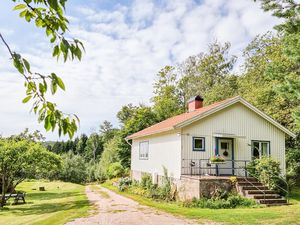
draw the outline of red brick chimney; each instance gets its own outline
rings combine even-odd
[[[189,99],[188,104],[188,112],[195,111],[195,110],[203,107],[203,98],[201,96],[197,95],[198,96],[195,96]]]

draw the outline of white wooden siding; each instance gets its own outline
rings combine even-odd
[[[245,136],[245,138],[234,138],[234,159],[239,160],[251,160],[251,140],[259,140],[270,141],[271,157],[280,162],[282,171],[285,174],[285,133],[240,103],[237,103],[233,105],[196,122],[186,127],[182,128],[181,141],[182,139],[182,159],[205,159],[215,154],[215,137],[213,137],[213,133],[225,133],[234,134],[240,136]],[[194,136],[205,137],[205,146],[206,148],[205,152],[193,151],[192,148],[192,137]]]
[[[131,161],[131,170],[135,171],[146,172],[153,174],[156,173],[159,175],[163,175],[163,166],[167,168],[169,176],[176,178],[180,178],[181,172],[181,138],[176,131],[172,133],[162,134],[136,139],[134,139],[132,144]],[[143,160],[139,159],[139,141],[149,141],[149,155],[148,160]]]

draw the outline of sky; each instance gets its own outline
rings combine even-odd
[[[174,65],[183,61],[189,56],[207,51],[208,44],[215,40],[232,43],[231,54],[241,56],[242,51],[255,36],[271,30],[278,20],[260,9],[260,5],[251,0],[164,0],[158,1],[146,0],[130,1],[102,0],[71,0],[67,2],[66,15],[70,22],[69,26],[70,36],[78,38],[84,43],[86,50],[81,61],[71,61],[63,63],[51,57],[52,53],[52,46],[44,33],[32,24],[26,22],[19,18],[17,12],[12,10],[15,4],[11,1],[2,1],[0,8],[0,31],[13,50],[20,53],[30,61],[32,70],[47,74],[53,71],[65,81],[66,91],[58,93],[53,99],[61,110],[67,113],[76,113],[80,118],[81,122],[77,135],[98,131],[100,123],[107,120],[118,126],[116,114],[122,106],[131,103],[136,104],[141,103],[150,104],[149,100],[153,94],[152,85],[158,71],[166,65]],[[22,77],[16,71],[12,65],[7,50],[0,41],[0,134],[4,136],[18,133],[28,127],[31,131],[39,129],[48,140],[59,140],[57,133],[45,132],[42,125],[38,123],[35,115],[30,112],[31,104],[21,104],[25,94]]]

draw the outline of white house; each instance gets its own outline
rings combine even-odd
[[[169,176],[175,179],[180,179],[184,175],[235,175],[242,176],[245,174],[244,167],[250,160],[266,155],[280,162],[282,173],[285,174],[285,140],[286,136],[296,137],[295,135],[287,129],[239,96],[232,98],[207,106],[203,106],[203,100],[200,96],[196,96],[189,101],[189,108],[188,112],[173,117],[131,135],[127,139],[132,140],[131,162],[132,178],[138,181],[143,173],[149,173],[154,176],[163,176],[163,166],[167,169]],[[215,155],[219,155],[225,158],[226,163],[215,166],[210,164],[209,158]]]

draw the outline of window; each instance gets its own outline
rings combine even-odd
[[[203,137],[193,137],[193,151],[205,151],[205,138]]]
[[[260,158],[263,156],[269,156],[270,154],[270,142],[268,141],[258,141],[254,140],[256,141],[252,141],[252,157],[253,159]]]
[[[149,156],[149,141],[142,141],[144,142],[140,142],[139,145],[139,158],[142,159],[147,160]]]

